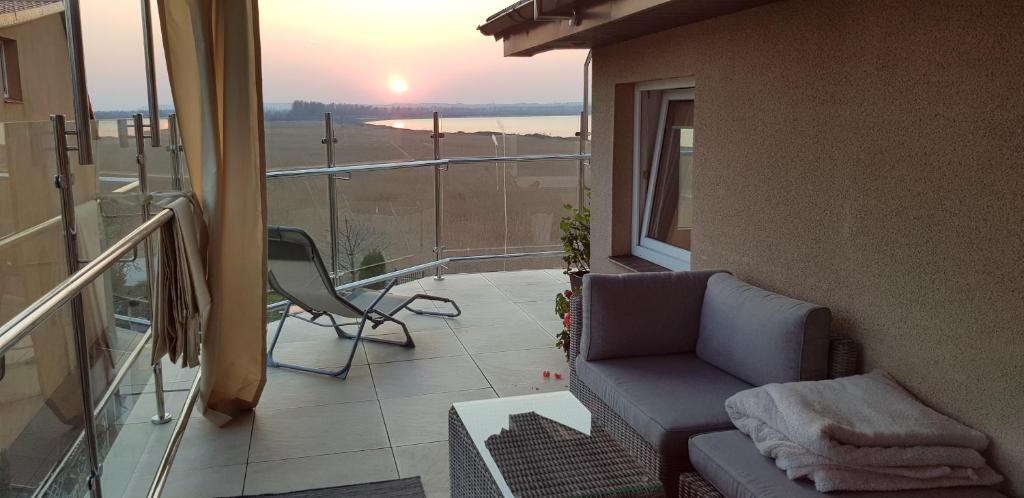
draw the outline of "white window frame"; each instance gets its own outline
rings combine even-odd
[[[649,82],[638,84],[635,89],[634,120],[633,194],[631,223],[632,227],[631,251],[633,255],[672,270],[691,270],[691,252],[646,236],[650,211],[653,204],[653,191],[657,176],[669,101],[687,100],[693,101],[695,96],[694,79],[674,79]],[[643,206],[640,206],[642,165],[640,164],[641,100],[642,93],[654,90],[661,90],[665,91],[661,101],[655,146],[652,158],[653,165],[647,183],[648,194]]]

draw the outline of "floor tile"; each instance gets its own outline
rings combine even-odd
[[[428,498],[446,498],[450,496],[449,448],[447,441],[397,447],[393,448],[395,459],[398,466],[399,476],[403,478],[416,476],[420,476],[425,491]]]
[[[255,462],[389,447],[389,443],[379,405],[376,401],[371,401],[271,410],[256,410],[249,461]]]
[[[555,282],[555,278],[543,270],[526,271],[492,272],[480,274],[485,278],[500,288],[503,286],[519,284],[529,284],[533,283],[550,284]]]
[[[491,388],[474,390],[381,400],[381,405],[391,444],[398,446],[448,440],[448,410],[454,402],[488,399],[497,397]]]
[[[501,292],[507,297],[509,301],[516,303],[523,302],[543,302],[548,303],[553,302],[555,295],[563,292],[568,288],[560,283],[544,283],[517,285],[512,285],[500,287]]]
[[[467,390],[490,387],[488,383],[469,356],[455,356],[449,357],[398,362],[370,365],[379,399],[405,397],[426,394]]]
[[[253,463],[249,465],[244,490],[246,495],[255,495],[267,493],[277,493],[395,479],[398,475],[391,448],[389,448]]]
[[[310,406],[372,400],[377,398],[368,366],[354,366],[345,379],[311,373],[280,368],[267,368],[267,381],[258,409],[263,410]]]
[[[238,496],[242,494],[247,468],[243,465],[233,465],[229,466],[213,467],[202,469],[180,469],[172,470],[162,497],[169,498],[208,498],[230,496]]]
[[[510,302],[493,303],[480,304],[466,308],[459,317],[447,319],[449,325],[454,329],[475,326],[482,326],[506,323],[533,322],[533,320],[523,311]]]
[[[148,423],[153,416],[157,414],[156,405],[156,398],[154,392],[144,392],[139,394],[131,395],[134,400],[134,405],[125,420],[125,424],[144,423]],[[165,411],[171,414],[175,419],[179,415],[187,396],[187,391],[165,391],[164,395]]]
[[[408,348],[386,344],[367,342],[364,345],[370,364],[419,359],[466,355],[467,351],[449,328],[445,327],[444,329],[415,331],[411,332],[415,344],[415,348]],[[404,335],[398,334],[388,334],[380,337],[390,340],[404,340]]]
[[[505,396],[564,390],[568,389],[568,367],[564,353],[560,350],[553,347],[549,349],[541,349],[480,354],[473,357],[499,396]],[[553,373],[550,378],[543,378],[544,370]],[[560,373],[563,379],[554,379],[554,373]]]
[[[344,365],[352,352],[353,340],[339,338],[332,335],[314,340],[287,342],[279,342],[274,349],[274,360],[278,362],[295,364],[313,368],[336,369]],[[356,349],[352,365],[366,365],[366,357],[363,345]]]
[[[238,417],[221,427],[201,417],[190,419],[175,460],[174,468],[180,470],[204,468],[246,464],[249,451],[254,417],[251,412]]]
[[[469,352],[473,354],[549,347],[553,347],[555,341],[552,336],[533,321],[527,321],[511,324],[502,324],[461,328],[455,329],[455,334]]]

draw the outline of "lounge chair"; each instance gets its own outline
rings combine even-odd
[[[307,233],[298,228],[271,226],[268,230],[268,280],[272,289],[282,295],[289,302],[279,322],[267,354],[267,365],[346,378],[360,341],[381,342],[409,348],[416,347],[405,323],[394,316],[404,308],[416,314],[444,317],[456,317],[462,313],[458,305],[451,299],[424,294],[417,294],[408,297],[390,294],[398,279],[391,279],[382,290],[359,288],[339,292],[335,289],[314,242]],[[336,370],[316,368],[279,362],[274,359],[273,354],[288,316],[320,326],[333,328],[339,339],[353,339],[352,347],[344,366]],[[393,340],[363,335],[367,323],[373,330],[387,322],[398,323],[404,334],[405,340]],[[423,310],[411,306],[416,300],[423,300],[448,303],[455,311],[447,312]],[[310,315],[309,319],[291,310],[294,304]],[[343,330],[344,326],[357,326],[354,334]],[[338,324],[335,315],[351,320]],[[330,323],[316,322],[325,316]]]

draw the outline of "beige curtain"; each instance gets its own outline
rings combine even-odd
[[[205,417],[221,424],[257,404],[265,382],[266,199],[261,64],[257,0],[160,0],[158,4],[169,76],[192,186],[202,205],[209,232],[207,276],[212,302],[207,330],[203,331],[201,403]]]

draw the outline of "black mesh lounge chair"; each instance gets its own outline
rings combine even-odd
[[[452,299],[417,293],[409,297],[389,294],[397,279],[390,280],[382,290],[359,288],[340,292],[336,291],[313,240],[300,228],[270,226],[268,230],[268,284],[289,302],[279,322],[267,355],[267,366],[287,368],[345,378],[348,373],[360,341],[382,342],[410,348],[415,346],[407,326],[393,315],[405,308],[416,314],[446,317],[458,317],[462,312]],[[352,348],[343,367],[337,370],[322,369],[278,362],[273,359],[274,350],[281,335],[285,320],[290,316],[319,326],[333,328],[339,339],[353,339]],[[405,336],[404,342],[362,335],[368,322],[373,330],[387,321],[400,325]],[[418,299],[449,303],[455,311],[450,313],[418,309],[409,306]],[[309,314],[310,318],[291,313],[292,305],[296,305]],[[357,326],[354,334],[345,331],[342,326]],[[316,322],[320,317],[327,317],[329,324]],[[334,315],[350,320],[339,324]]]

